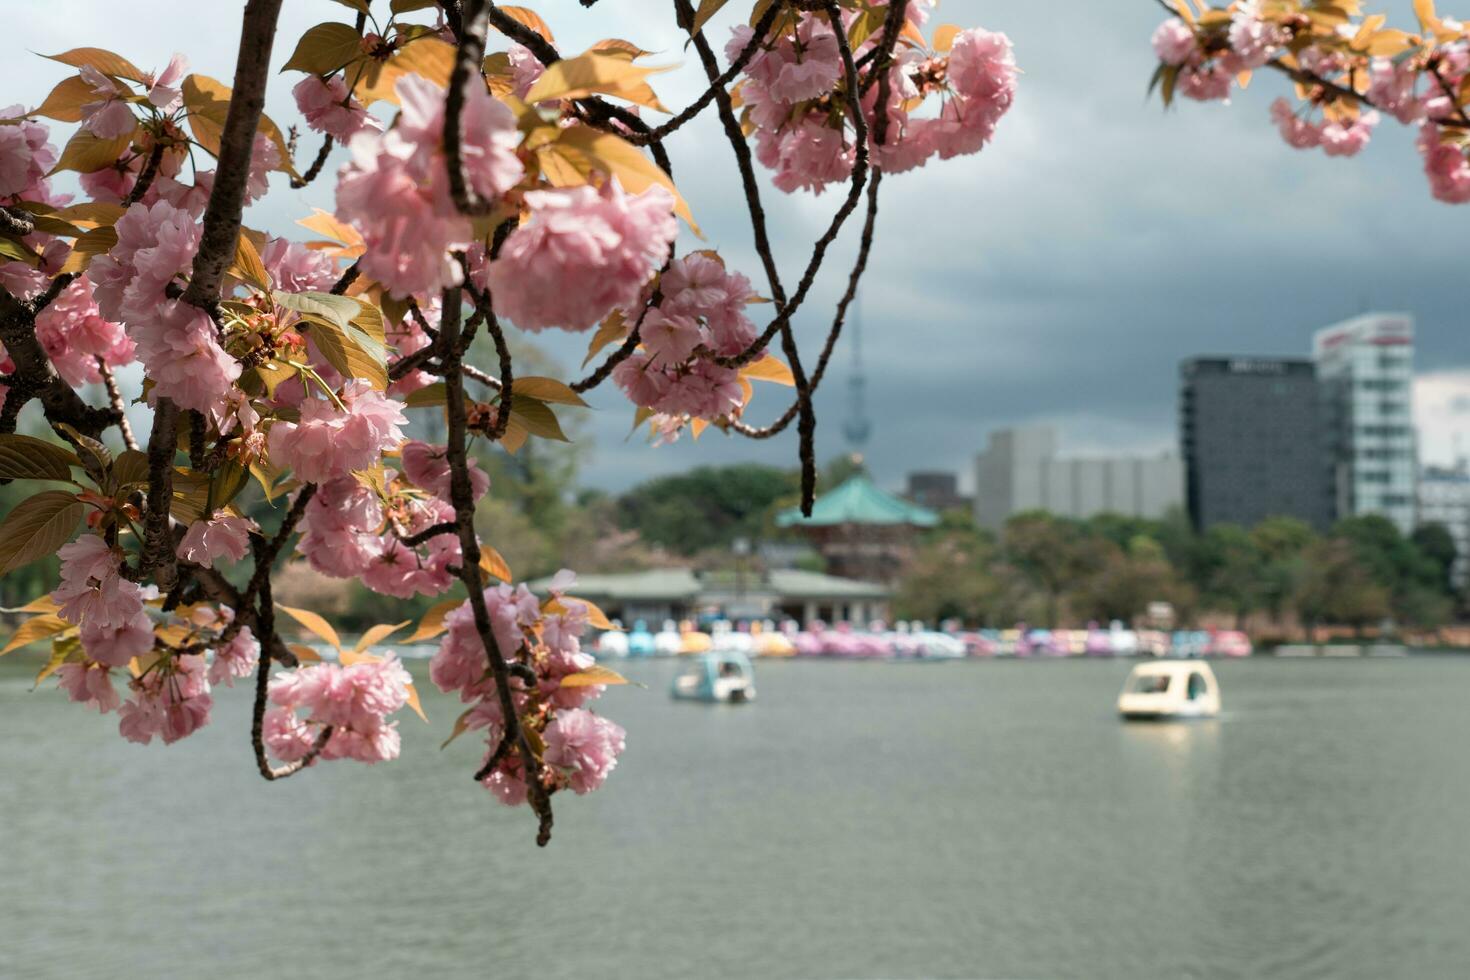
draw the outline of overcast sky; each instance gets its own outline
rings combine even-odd
[[[880,482],[896,487],[913,468],[967,471],[991,428],[1036,421],[1057,425],[1065,449],[1081,452],[1161,451],[1174,446],[1178,361],[1191,355],[1218,353],[1306,355],[1312,330],[1367,309],[1406,310],[1417,319],[1419,367],[1434,394],[1420,405],[1427,455],[1445,457],[1454,451],[1453,431],[1470,425],[1469,353],[1464,310],[1464,245],[1470,238],[1470,209],[1435,204],[1428,195],[1410,131],[1387,121],[1362,156],[1349,162],[1289,149],[1270,126],[1265,107],[1284,87],[1264,75],[1230,105],[1188,103],[1167,113],[1143,95],[1154,64],[1147,40],[1160,15],[1150,0],[944,0],[936,21],[1008,32],[1024,72],[1016,105],[982,154],[931,165],[885,182],[876,246],[862,293],[862,327],[874,431],[867,458]],[[110,47],[147,69],[182,49],[202,73],[229,80],[238,37],[238,3],[197,4],[183,23],[169,16],[178,4],[135,0],[126,19],[116,17],[110,2],[8,4],[11,41],[0,58],[3,101],[37,105],[66,69],[26,54],[90,45]],[[738,459],[794,463],[795,434],[760,444],[718,435],[655,450],[626,435],[632,410],[614,390],[596,394],[588,430],[598,443],[584,470],[584,482],[617,490],[648,475]],[[564,51],[578,51],[605,36],[624,36],[660,53],[649,61],[682,67],[653,81],[664,102],[677,108],[699,91],[699,66],[683,49],[662,0],[621,0],[586,12],[569,0],[539,4]],[[676,181],[706,232],[708,243],[760,283],[731,161],[712,118],[681,131],[670,142]],[[838,200],[835,194],[786,196],[770,188],[766,202],[785,276],[794,281]],[[796,324],[814,359],[855,243],[844,237]],[[300,192],[279,184],[246,222],[282,234],[312,206],[333,207],[330,181]],[[818,397],[820,457],[841,453],[850,359],[844,348]],[[306,26],[348,14],[329,0],[288,0],[273,61],[281,64]],[[296,120],[289,92],[295,73],[274,81],[267,109],[283,128]],[[785,408],[787,391],[761,384],[749,418],[758,424]],[[573,375],[586,339],[566,336],[547,345]],[[1385,5],[1399,26],[1412,26],[1409,0]],[[724,14],[711,29],[722,45],[733,16]]]

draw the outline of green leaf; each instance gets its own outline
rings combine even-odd
[[[438,0],[391,0],[390,11],[394,14],[406,13],[436,7]]]
[[[202,517],[207,506],[211,482],[209,476],[181,468],[176,466],[173,479],[173,493],[170,508],[171,515],[177,520],[186,524],[195,522]]]
[[[40,259],[38,255],[32,251],[22,242],[8,238],[0,237],[0,259],[21,262],[33,268],[39,267]]]
[[[147,455],[139,450],[129,449],[119,455],[113,465],[113,474],[119,485],[124,486],[131,484],[146,484],[149,480],[149,465]]]
[[[443,382],[436,382],[425,386],[410,393],[405,400],[406,407],[412,408],[438,406],[446,404],[447,399],[445,386]]]
[[[350,326],[343,328],[336,323],[313,315],[305,318],[311,337],[317,348],[337,372],[347,378],[361,378],[367,380],[378,390],[387,388],[388,378],[383,349],[359,330]]]
[[[297,70],[325,76],[363,56],[362,38],[351,25],[338,22],[326,22],[314,26],[307,30],[298,43],[293,53],[281,70]]]
[[[361,315],[361,307],[357,300],[350,297],[315,291],[292,293],[277,291],[271,294],[276,305],[306,315],[312,315],[326,320],[345,330],[350,326],[353,320]]]
[[[215,473],[211,482],[209,499],[207,503],[207,509],[214,510],[226,507],[248,484],[250,477],[250,471],[236,460],[231,459],[224,462]]]
[[[512,387],[514,396],[524,395],[548,403],[587,407],[588,403],[565,383],[548,377],[531,376],[514,378]]]
[[[110,139],[102,139],[80,128],[71,138],[63,149],[60,159],[52,170],[52,174],[70,169],[84,174],[100,171],[115,164],[131,145],[133,131]]]
[[[519,391],[515,391],[513,387],[510,421],[523,427],[527,433],[548,439],[565,442],[571,441],[564,434],[554,413],[545,403],[537,399],[522,395]]]
[[[72,493],[52,489],[33,496],[14,507],[0,524],[0,574],[6,574],[30,562],[55,553],[71,538],[83,516],[84,506]]]
[[[37,479],[69,481],[71,477],[70,466],[80,465],[76,455],[59,445],[28,436],[15,434],[2,434],[0,438],[0,479]]]
[[[76,451],[80,464],[99,489],[110,492],[111,469],[113,461],[111,453],[104,444],[81,433],[67,423],[59,423],[55,426],[76,444]]]
[[[80,661],[85,657],[77,632],[68,631],[57,635],[53,639],[51,657],[38,673],[34,683],[38,685],[67,662]]]

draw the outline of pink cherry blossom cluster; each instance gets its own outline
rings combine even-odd
[[[1362,95],[1370,109],[1349,118],[1337,117],[1315,122],[1294,111],[1285,99],[1276,99],[1270,107],[1271,117],[1287,144],[1297,149],[1320,148],[1329,156],[1355,156],[1369,141],[1381,111],[1406,124],[1447,120],[1460,111],[1448,92],[1457,91],[1470,71],[1470,41],[1461,38],[1396,57],[1364,57],[1311,44],[1292,52],[1300,69],[1318,78],[1351,84],[1350,69],[1365,70],[1368,84]],[[1286,52],[1292,35],[1288,28],[1266,16],[1260,0],[1249,0],[1234,5],[1223,37],[1174,17],[1159,25],[1151,40],[1156,54],[1164,64],[1178,69],[1176,91],[1195,99],[1228,99],[1233,78],[1262,66]],[[1460,151],[1426,135],[1419,140],[1434,197],[1458,203],[1454,177],[1459,168],[1452,155]],[[1332,99],[1332,93],[1325,91],[1314,96],[1314,100]],[[1421,78],[1432,78],[1421,87]]]
[[[233,562],[241,560],[249,549],[249,534],[260,530],[254,520],[217,509],[210,517],[200,519],[191,524],[177,547],[177,556],[181,559],[212,569],[216,560],[223,557]]]
[[[396,657],[391,654],[384,658],[361,661],[345,666],[329,663],[315,664],[276,674],[269,683],[268,696],[272,706],[264,717],[264,741],[272,754],[286,763],[305,759],[328,726],[332,729],[318,757],[328,760],[347,758],[369,763],[396,759],[401,749],[397,722],[386,719],[408,703],[411,677]]]
[[[61,581],[50,597],[59,607],[57,615],[68,622],[79,625],[82,647],[91,659],[110,667],[124,667],[132,658],[148,652],[153,646],[153,627],[143,604],[157,592],[123,578],[120,573],[121,556],[98,534],[85,533],[59,550]]]
[[[552,326],[574,331],[590,330],[615,308],[633,306],[650,276],[666,258],[677,231],[672,193],[656,183],[637,195],[627,194],[615,176],[596,188],[590,185],[528,192],[523,196],[531,214],[507,239],[498,256],[485,267],[484,283],[492,293],[497,311],[523,330],[538,331]]]
[[[119,707],[119,732],[130,741],[148,745],[156,735],[167,745],[193,733],[208,723],[213,702],[204,654],[191,654],[160,658],[152,667],[130,681],[132,696]]]
[[[1241,73],[1261,66],[1277,54],[1288,39],[1277,26],[1261,18],[1258,4],[1250,2],[1240,5],[1231,17],[1226,44],[1219,48],[1208,48],[1194,27],[1177,17],[1169,18],[1158,26],[1152,37],[1153,50],[1163,64],[1177,69],[1175,92],[1197,101],[1228,100],[1236,77]]]
[[[372,590],[405,599],[416,594],[435,595],[445,592],[454,582],[453,569],[461,562],[461,548],[456,534],[438,534],[411,548],[403,539],[455,518],[452,505],[437,497],[426,498],[392,477],[390,470],[386,500],[351,476],[338,477],[321,484],[305,509],[298,548],[314,570],[336,578],[359,577]],[[428,457],[443,450],[413,442],[411,455]],[[477,491],[488,487],[488,479],[476,466],[471,473]]]
[[[28,119],[19,119],[12,123],[0,124],[0,204],[31,202],[59,207],[69,200],[68,196],[54,194],[47,175],[58,160],[56,148],[48,142],[49,131],[46,126]],[[19,299],[32,299],[44,290],[50,278],[58,273],[70,250],[65,243],[44,232],[36,231],[20,240],[33,252],[40,255],[39,268],[18,260],[0,260],[0,286]],[[23,106],[0,107],[0,119],[13,119],[26,113]]]
[[[381,131],[381,123],[367,112],[365,106],[348,92],[346,81],[340,74],[325,80],[315,75],[308,75],[291,89],[297,106],[311,129],[326,134],[339,142],[346,143],[360,133],[368,131]]]
[[[153,623],[144,607],[144,600],[156,597],[156,590],[140,588],[118,576],[118,557],[98,535],[86,534],[60,550],[63,564],[62,583],[51,597],[62,605],[58,615],[74,622],[80,619],[81,655],[70,657],[56,669],[60,686],[70,699],[104,713],[119,710],[119,734],[131,741],[147,744],[157,735],[166,745],[187,736],[207,724],[213,703],[211,687],[250,675],[259,663],[260,647],[248,625],[240,627],[228,640],[220,642],[234,617],[229,608],[191,607],[177,611],[184,619],[174,625],[183,631],[183,646],[157,648]],[[121,702],[114,687],[112,670],[131,666],[128,701]],[[206,658],[212,646],[214,659],[206,667]]]
[[[949,53],[929,55],[913,49],[896,50],[888,75],[884,143],[875,142],[880,87],[867,75],[860,76],[862,108],[869,128],[874,164],[892,173],[915,169],[936,154],[942,159],[978,152],[991,140],[996,124],[1013,103],[1017,73],[1010,41],[1004,34],[975,29],[955,34]],[[840,108],[845,98],[845,74],[837,37],[823,14],[803,13],[792,31],[765,43],[746,66],[739,92],[755,128],[758,159],[773,172],[775,186],[788,193],[802,188],[817,193],[850,175],[856,156]],[[726,47],[727,58],[736,61],[755,35],[751,26],[738,26]],[[916,104],[933,92],[945,95],[938,117],[924,118],[911,114]],[[853,53],[860,66],[882,40],[881,30],[864,40]],[[910,4],[908,18],[916,27],[928,17],[922,4]],[[850,28],[856,13],[847,12],[843,25]]]
[[[400,404],[374,389],[368,381],[355,379],[347,382],[333,400],[306,397],[299,405],[299,421],[278,420],[271,427],[268,438],[271,459],[279,465],[289,465],[299,480],[323,483],[369,467],[386,451],[395,448],[402,439],[401,429],[407,422]]]
[[[1285,99],[1277,98],[1271,105],[1271,115],[1285,141],[1291,146],[1298,149],[1320,148],[1329,156],[1354,156],[1370,141],[1372,131],[1380,119],[1379,112],[1369,110],[1350,120],[1327,119],[1314,123],[1299,116]]]
[[[82,275],[58,295],[36,318],[35,328],[37,338],[60,376],[73,386],[101,381],[99,365],[114,368],[133,362],[135,354],[134,342],[126,335],[122,324],[104,318],[95,299],[90,279]]]
[[[1426,122],[1422,125],[1416,144],[1423,158],[1425,171],[1433,197],[1441,202],[1458,204],[1470,202],[1470,162],[1462,146],[1445,142],[1441,128],[1432,122]]]
[[[485,590],[484,597],[497,647],[507,660],[530,668],[537,678],[534,686],[519,677],[512,680],[512,700],[522,724],[539,733],[543,746],[541,778],[548,792],[567,787],[580,795],[598,788],[615,766],[625,743],[625,732],[619,725],[586,709],[583,705],[602,694],[604,685],[563,686],[563,679],[591,668],[595,660],[580,649],[580,637],[587,625],[586,605],[564,596],[575,580],[571,572],[563,571],[552,581],[550,598],[544,607],[525,586],[502,585]],[[462,701],[472,705],[462,720],[467,730],[485,729],[487,762],[505,735],[505,718],[468,601],[445,616],[446,633],[431,663],[430,678],[443,692],[458,692]],[[526,762],[517,750],[504,752],[482,783],[503,803],[516,806],[527,800]]]
[[[182,407],[217,416],[227,409],[234,383],[241,373],[240,364],[221,347],[219,329],[206,312],[168,296],[167,288],[190,268],[202,231],[190,213],[161,200],[151,204],[135,203],[116,223],[118,242],[108,253],[93,260],[88,270],[101,315],[125,324],[149,377],[153,380],[152,396],[168,397]]]
[[[737,369],[721,366],[695,352],[701,350],[727,356],[741,354],[758,339],[755,327],[744,311],[756,295],[743,274],[727,272],[721,260],[711,253],[693,252],[672,263],[660,279],[661,302],[645,314],[639,330],[643,348],[616,366],[614,379],[636,405],[673,417],[699,418],[712,421],[737,415],[745,399]]]
[[[460,284],[463,274],[449,253],[467,248],[477,239],[471,220],[459,212],[449,192],[446,158],[441,146],[446,97],[442,88],[418,75],[406,75],[394,87],[403,109],[394,128],[385,133],[363,129],[349,141],[352,158],[341,170],[336,192],[338,217],[355,225],[368,247],[359,267],[396,296],[433,292]],[[516,152],[520,139],[514,115],[480,84],[467,86],[462,126],[462,159],[468,184],[481,197],[494,200],[513,188],[524,177],[524,167]]]

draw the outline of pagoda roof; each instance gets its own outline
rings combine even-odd
[[[791,508],[777,515],[776,524],[781,527],[817,527],[847,525],[891,526],[908,525],[919,527],[933,527],[939,523],[939,517],[933,512],[880,489],[864,472],[858,472],[831,491],[816,498],[810,518],[803,516],[798,508]]]

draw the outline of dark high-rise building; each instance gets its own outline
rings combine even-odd
[[[905,495],[908,499],[922,507],[937,511],[944,511],[968,506],[968,501],[959,491],[957,474],[952,472],[934,471],[918,471],[907,474],[907,487]]]
[[[1292,516],[1324,530],[1333,519],[1333,500],[1319,389],[1314,363],[1308,359],[1238,358],[1192,358],[1181,363],[1180,425],[1188,511],[1195,526],[1201,530],[1224,522],[1249,527],[1270,516]]]

